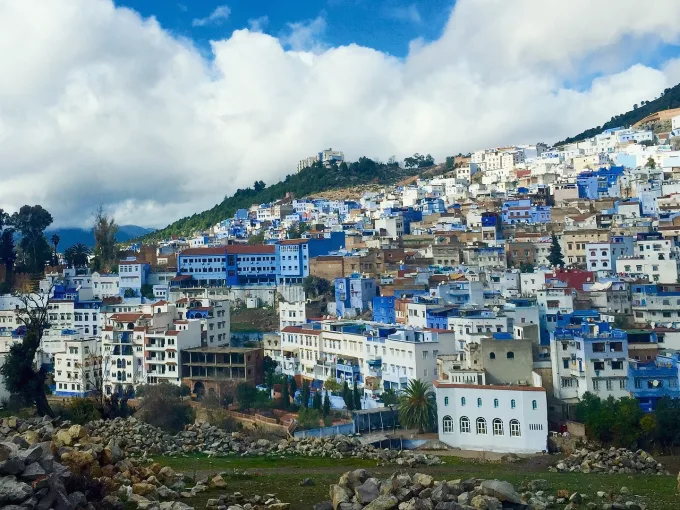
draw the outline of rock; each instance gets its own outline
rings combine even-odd
[[[313,510],[333,510],[333,506],[332,502],[328,501],[323,501],[325,502],[318,503],[314,505]]]
[[[398,507],[399,503],[398,499],[393,495],[386,494],[388,495],[383,494],[364,507],[364,510],[390,510]]]
[[[87,430],[84,426],[80,425],[73,425],[68,429],[68,433],[72,439],[76,440],[84,438],[88,436]]]
[[[427,488],[434,486],[434,478],[429,475],[420,473],[416,473],[413,477],[413,482]]]
[[[314,486],[315,484],[315,482],[310,478],[305,478],[298,484],[301,486]]]
[[[484,494],[495,498],[501,501],[517,504],[521,504],[522,502],[521,498],[514,488],[513,485],[507,482],[496,480],[486,480],[481,483],[481,488]]]
[[[347,488],[339,484],[335,484],[330,486],[330,497],[334,510],[338,510],[341,504],[349,502],[351,499],[352,495]]]
[[[577,505],[581,503],[583,499],[580,493],[576,492],[569,497],[569,502]]]
[[[23,482],[19,481],[13,476],[5,476],[0,479],[0,504],[17,503],[22,502],[31,496],[33,492],[31,486]]]
[[[63,446],[69,446],[73,443],[73,439],[68,430],[61,429],[56,433],[55,439],[58,445]]]
[[[41,466],[38,462],[33,462],[26,467],[21,475],[22,478],[29,480],[34,480],[41,477],[45,476],[46,472]]]
[[[211,488],[225,488],[227,485],[226,481],[224,480],[222,476],[218,474],[210,480],[209,484]]]
[[[363,505],[367,505],[376,499],[379,495],[379,485],[375,479],[368,479],[362,484],[354,488],[355,494],[358,502]]]
[[[480,510],[502,510],[502,505],[500,501],[494,497],[486,495],[476,495],[471,499],[470,505],[474,508]]]
[[[152,496],[152,497],[157,495],[157,490],[156,486],[150,483],[144,482],[140,482],[132,485],[132,493],[136,495],[144,496],[145,497]]]
[[[543,479],[539,479],[535,480],[532,480],[529,484],[529,488],[532,492],[543,491],[549,490],[550,487],[548,481]]]

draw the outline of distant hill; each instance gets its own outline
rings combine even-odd
[[[80,229],[74,228],[62,228],[58,229],[53,229],[45,231],[47,238],[56,233],[60,237],[59,250],[61,251],[75,244],[81,243],[89,247],[94,247],[94,237],[93,230]],[[116,238],[118,242],[125,242],[152,232],[154,230],[134,225],[124,225],[120,226]]]
[[[680,107],[680,84],[673,87],[665,89],[662,95],[655,100],[646,102],[644,101],[637,107],[623,114],[617,115],[613,117],[602,125],[588,129],[579,134],[554,144],[557,146],[575,142],[590,138],[598,134],[607,129],[630,126],[657,112]]]
[[[292,193],[296,199],[325,191],[367,184],[393,184],[409,176],[418,175],[424,168],[403,169],[396,164],[388,164],[376,162],[368,158],[362,157],[357,162],[343,163],[336,167],[325,167],[320,164],[304,169],[297,173],[289,175],[283,180],[268,187],[261,181],[256,181],[253,188],[240,189],[232,196],[225,197],[223,201],[206,211],[183,218],[164,228],[143,236],[142,240],[147,241],[162,239],[177,235],[189,235],[197,231],[206,230],[221,221],[234,216],[237,209],[248,209],[252,204],[270,203],[285,197],[287,193]]]

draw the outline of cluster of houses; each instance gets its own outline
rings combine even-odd
[[[270,356],[285,375],[307,380],[317,389],[330,380],[355,384],[363,391],[366,407],[380,407],[385,390],[403,391],[413,378],[431,383],[437,396],[439,439],[455,447],[495,451],[530,452],[546,450],[547,435],[573,416],[574,406],[587,391],[602,398],[634,396],[644,411],[652,411],[663,396],[680,397],[680,178],[680,152],[673,150],[672,134],[646,128],[610,129],[588,140],[558,147],[514,146],[474,152],[436,177],[364,194],[352,201],[288,197],[271,204],[256,204],[191,237],[167,239],[152,246],[132,245],[114,275],[69,268],[45,276],[40,294],[50,308],[50,325],[38,361],[49,367],[56,395],[83,395],[99,382],[106,394],[135,390],[139,384],[186,383],[195,395],[220,394],[223,381],[261,382],[263,357]],[[279,331],[262,334],[255,346],[244,347],[230,330],[230,305],[239,299],[250,307],[271,306],[279,311]],[[16,297],[0,297],[0,353],[23,336]],[[329,281],[328,294],[321,298],[304,294],[311,277]],[[329,152],[315,159],[326,164],[343,156]],[[326,303],[310,315],[310,300]]]

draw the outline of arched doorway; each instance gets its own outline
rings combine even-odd
[[[197,399],[200,400],[204,397],[205,393],[205,388],[203,383],[199,381],[197,382],[196,382],[193,389],[193,393],[195,394]]]

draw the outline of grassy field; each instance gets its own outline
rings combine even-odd
[[[377,476],[383,478],[398,470],[396,466],[376,467],[375,462],[366,460],[293,457],[281,459],[228,457],[224,458],[208,458],[202,455],[192,455],[183,457],[161,457],[154,460],[195,478],[208,477],[224,471],[228,485],[226,492],[240,491],[247,496],[271,493],[283,501],[291,503],[294,510],[310,510],[315,503],[328,499],[328,487],[338,479],[341,473],[356,468],[365,468]],[[562,490],[577,491],[594,496],[598,490],[610,493],[617,492],[625,485],[635,494],[645,497],[649,503],[648,510],[679,510],[680,498],[676,492],[676,478],[671,476],[642,476],[586,474],[576,473],[564,474],[547,472],[545,468],[550,459],[546,458],[544,462],[522,461],[514,464],[484,463],[447,456],[445,465],[433,467],[423,467],[407,471],[428,473],[438,479],[495,478],[506,480],[519,487],[524,483],[539,478],[548,480],[552,491]],[[203,508],[207,500],[226,491],[209,491],[190,501],[191,506]],[[299,483],[308,476],[315,482],[314,486],[300,487]]]

